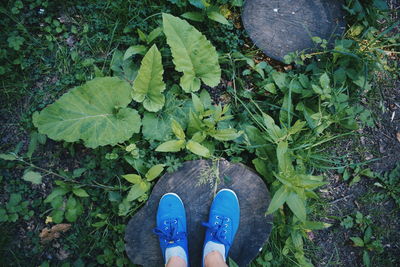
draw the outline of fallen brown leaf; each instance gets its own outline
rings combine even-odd
[[[398,141],[400,142],[400,132],[397,132],[396,136]]]
[[[41,239],[41,243],[44,244],[49,242],[60,237],[60,234],[65,232],[69,230],[71,228],[71,224],[58,224],[56,225],[55,225],[50,229],[46,227],[47,228],[42,229],[41,234],[40,232],[39,236]]]

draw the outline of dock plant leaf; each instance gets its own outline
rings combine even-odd
[[[131,100],[131,87],[128,82],[122,80],[116,77],[103,77],[96,78],[80,86],[74,88],[60,98],[54,103],[48,106],[40,112],[33,113],[33,123],[38,129],[40,133],[48,135],[51,139],[72,142],[83,140],[85,145],[91,148],[95,148],[99,146],[112,145],[128,140],[133,134],[140,132],[141,120],[137,111],[127,107]]]
[[[153,45],[146,54],[143,59],[137,76],[133,84],[133,88],[132,97],[136,102],[142,102],[145,109],[151,112],[156,112],[160,110],[164,105],[165,101],[165,96],[161,93],[166,89],[165,84],[162,77],[163,73],[163,68],[161,59],[161,55],[155,44]]]
[[[167,43],[171,48],[175,69],[179,72],[183,72],[183,75],[180,80],[180,85],[185,92],[192,92],[200,90],[201,80],[207,85],[213,88],[219,84],[221,76],[221,71],[218,60],[218,55],[215,48],[206,38],[206,37],[186,21],[171,15],[163,13],[163,28],[167,39]]]

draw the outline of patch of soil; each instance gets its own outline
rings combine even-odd
[[[341,220],[349,215],[354,218],[357,211],[361,212],[364,216],[368,216],[372,220],[373,234],[373,239],[383,237],[382,242],[384,249],[383,255],[373,251],[369,251],[373,266],[400,266],[400,241],[400,211],[391,198],[384,201],[371,200],[371,196],[376,195],[379,189],[373,185],[374,180],[364,180],[352,186],[344,183],[338,175],[331,175],[329,178],[329,184],[320,190],[320,194],[327,203],[325,210],[326,216],[317,219],[334,225],[326,229],[314,232],[313,244],[317,247],[314,264],[317,266],[364,266],[362,258],[363,251],[360,247],[355,247],[349,237],[364,236],[360,229],[355,224],[351,229],[346,229],[340,225]]]
[[[379,160],[370,165],[372,169],[378,172],[391,170],[395,167],[396,163],[400,161],[400,86],[400,81],[396,81],[393,87],[390,86],[381,90],[382,96],[382,105],[384,106],[385,112],[381,113],[376,121],[376,127],[372,128],[366,128],[364,132],[365,138],[364,145],[375,151],[379,151]]]
[[[338,173],[328,173],[328,184],[320,189],[321,196],[327,203],[323,206],[322,217],[315,219],[334,224],[329,228],[313,233],[313,242],[316,249],[314,261],[315,266],[363,266],[363,249],[355,246],[349,237],[364,236],[358,227],[347,229],[340,225],[341,220],[348,215],[355,216],[357,210],[372,220],[373,238],[381,238],[384,251],[381,255],[374,251],[368,251],[371,259],[371,266],[400,266],[400,209],[391,198],[379,198],[378,195],[387,195],[387,193],[374,185],[376,179],[362,178],[360,182],[350,187]],[[400,132],[400,82],[391,80],[385,83],[379,82],[381,97],[373,103],[376,127],[367,127],[359,131],[360,136],[340,141],[335,149],[337,154],[342,155],[347,154],[347,160],[354,162],[370,162],[362,168],[369,168],[379,174],[392,170],[400,161],[400,142],[399,138]]]

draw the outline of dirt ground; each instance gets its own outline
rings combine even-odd
[[[400,266],[400,211],[392,199],[381,201],[374,200],[374,196],[384,191],[373,184],[377,179],[365,178],[351,187],[348,182],[344,182],[340,174],[331,173],[327,176],[329,184],[320,189],[321,196],[327,204],[321,207],[323,216],[319,219],[332,224],[332,227],[314,233],[313,243],[316,248],[315,261],[315,266],[363,266],[362,256],[363,252],[361,248],[354,246],[349,237],[362,236],[361,231],[356,228],[346,229],[340,225],[341,220],[348,215],[355,215],[358,210],[364,215],[370,217],[375,230],[373,237],[381,236],[384,249],[383,255],[375,252],[370,252],[372,266]],[[384,113],[378,103],[374,103],[376,128],[368,127],[359,132],[359,136],[340,141],[337,145],[342,155],[357,150],[361,152],[356,154],[358,161],[372,161],[365,166],[380,174],[393,169],[400,161],[400,81],[394,81],[380,85],[381,95],[381,104],[384,108]]]

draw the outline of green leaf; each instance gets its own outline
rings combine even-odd
[[[201,12],[186,12],[180,16],[183,17],[183,18],[199,22],[203,22],[204,20],[204,14]]]
[[[365,242],[365,243],[369,243],[371,241],[372,235],[372,230],[371,226],[368,226],[365,231],[364,236],[364,238],[363,238]]]
[[[120,77],[122,79],[131,82],[134,80],[137,74],[138,68],[133,60],[123,60],[124,56],[122,52],[118,50],[115,50],[111,62],[111,66],[110,66],[113,71],[114,76]]]
[[[289,195],[289,191],[287,190],[285,185],[281,185],[281,187],[277,190],[272,199],[268,208],[267,213],[268,214],[270,214],[274,212],[284,204],[287,199]]]
[[[89,197],[89,195],[84,189],[80,188],[73,188],[72,190],[73,194],[74,194],[79,197]]]
[[[293,135],[303,130],[303,129],[306,124],[306,122],[305,121],[297,120],[295,124],[290,128],[289,127],[288,133],[292,135]]]
[[[36,132],[32,132],[30,135],[30,140],[27,153],[26,154],[27,157],[31,158],[37,147],[38,141],[38,135],[40,135]]]
[[[324,74],[320,76],[320,84],[324,90],[325,89],[330,88],[330,79],[327,73],[324,73]]]
[[[367,176],[365,177],[374,178],[378,176],[370,169],[370,168],[366,168],[366,169],[361,170],[358,174],[362,176]]]
[[[200,132],[196,132],[192,137],[191,140],[199,143],[203,142],[206,139],[207,135],[202,131],[198,131]]]
[[[197,142],[190,140],[187,143],[186,148],[191,151],[191,152],[195,154],[206,158],[210,157],[210,153],[209,149],[203,146]]]
[[[166,95],[166,102],[161,112],[155,113],[145,112],[142,123],[143,123],[142,131],[145,138],[149,140],[150,139],[161,141],[166,141],[171,139],[172,132],[171,125],[171,119],[173,119],[180,123],[181,125],[186,127],[186,123],[188,115],[186,104],[190,102],[190,100],[186,100],[184,101],[177,99],[177,95],[176,95],[169,90]],[[179,91],[181,92],[178,86]]]
[[[99,228],[104,226],[108,223],[105,221],[100,221],[95,223],[94,223],[90,226],[96,227],[94,228]]]
[[[147,43],[149,44],[157,38],[163,31],[164,30],[160,27],[158,27],[154,29],[148,34],[147,39]]]
[[[15,206],[21,202],[22,198],[21,194],[17,193],[12,193],[10,196],[10,198],[7,204],[7,209],[11,209],[10,208]]]
[[[272,172],[270,168],[267,164],[268,164],[267,162],[259,158],[256,158],[252,160],[252,164],[253,163],[255,167],[257,172],[269,182],[272,183],[273,181],[273,177]]]
[[[133,84],[133,88],[132,97],[136,102],[142,102],[145,109],[152,112],[156,112],[160,110],[164,105],[165,101],[165,97],[162,93],[165,89],[165,84],[162,78],[163,73],[163,69],[161,59],[161,55],[156,46],[157,45],[153,45],[146,54],[143,59],[137,76]]]
[[[229,257],[229,267],[239,267],[239,266],[233,259]]]
[[[285,93],[287,90],[287,75],[286,73],[278,72],[274,72],[273,74],[272,72],[272,77],[277,86],[281,89],[281,91]]]
[[[233,140],[237,138],[242,135],[243,132],[238,132],[234,129],[232,128],[228,128],[226,129],[217,130],[214,132],[210,133],[211,136],[217,140],[222,141],[226,141]]]
[[[244,6],[243,5],[243,0],[232,0],[232,5],[238,7]]]
[[[109,191],[108,194],[108,198],[110,202],[120,202],[122,197],[120,196],[122,195],[118,192]]]
[[[287,198],[286,202],[291,210],[301,221],[305,221],[306,219],[306,209],[303,201],[296,192],[292,191],[293,192],[290,192],[288,197]]]
[[[148,139],[163,141],[167,139],[169,139],[169,137],[171,133],[171,129],[170,124],[168,118],[165,118],[163,115],[164,112],[155,113],[145,112],[142,120],[143,126],[142,131],[144,138]],[[153,130],[156,129],[158,130]]]
[[[161,144],[156,148],[156,151],[161,152],[177,152],[184,148],[185,146],[185,140],[170,140],[172,141],[168,141]]]
[[[208,2],[208,0],[189,0],[189,3],[196,7],[200,9],[204,9],[210,5]]]
[[[201,120],[200,120],[198,115],[191,110],[189,113],[189,121],[187,129],[188,134],[191,135],[199,131],[202,131],[202,128],[203,124]]]
[[[149,169],[145,176],[147,180],[147,181],[151,181],[158,177],[163,171],[164,169],[164,164],[158,164],[156,165],[155,165]]]
[[[303,247],[303,239],[299,231],[292,230],[291,232],[291,236],[293,244],[294,245],[296,249],[302,249]]]
[[[145,33],[139,29],[137,29],[137,32],[140,40],[144,42],[147,42],[147,37]]]
[[[138,198],[147,192],[148,188],[147,184],[143,181],[138,184],[133,185],[130,190],[127,196],[127,200],[130,201],[136,200]]]
[[[345,69],[341,67],[336,70],[333,75],[335,85],[338,86],[342,85],[346,80],[346,71]]]
[[[364,245],[364,241],[359,237],[350,237],[350,238],[354,243],[355,246],[359,247],[363,247]]]
[[[163,13],[163,20],[164,32],[167,38],[167,42],[171,49],[174,64],[177,71],[184,74],[180,80],[180,85],[185,92],[192,92],[200,90],[200,80],[210,87],[214,87],[219,84],[221,76],[221,71],[218,60],[218,55],[215,48],[211,44],[200,32],[184,20],[181,19],[168,14]]]
[[[185,134],[181,126],[176,120],[172,119],[171,122],[171,128],[176,137],[180,140],[185,140]]]
[[[289,88],[292,92],[300,94],[302,91],[302,87],[299,81],[295,78],[293,79],[292,79],[289,85]]]
[[[291,95],[290,93],[286,93],[284,96],[282,106],[280,110],[279,119],[282,122],[288,125],[289,126],[291,126],[291,121],[293,110],[293,106],[292,102]]]
[[[204,108],[206,109],[210,109],[211,105],[212,105],[212,101],[210,95],[207,91],[208,90],[203,89],[200,94],[200,99]]]
[[[219,12],[215,10],[212,10],[207,12],[207,17],[212,20],[220,23],[226,25],[230,25],[229,21]]]
[[[64,217],[64,211],[62,210],[53,210],[52,214],[51,212],[51,217],[53,218],[53,222],[57,224],[62,222]]]
[[[267,113],[262,113],[264,125],[266,126],[267,130],[267,131],[273,142],[278,142],[281,137],[283,137],[283,135],[282,131],[275,123],[275,122],[272,117],[266,114]]]
[[[387,2],[383,0],[373,0],[373,6],[383,11],[386,10],[390,9],[389,8]]]
[[[193,106],[196,112],[199,113],[203,113],[204,111],[204,107],[201,100],[200,99],[196,94],[192,93],[192,100]]]
[[[53,189],[52,193],[49,195],[47,197],[44,201],[44,203],[50,203],[56,198],[60,196],[62,196],[69,192],[68,191],[67,189],[60,187],[56,187],[58,188]]]
[[[119,209],[118,214],[120,216],[126,216],[129,212],[132,206],[130,202],[131,201],[129,201],[125,198],[118,206]]]
[[[311,190],[323,185],[327,184],[327,183],[322,181],[322,176],[318,176],[315,177],[321,178],[321,179],[318,180],[314,177],[316,176],[307,175],[298,175],[301,177],[301,181],[300,182],[301,186],[307,189],[311,189]]]
[[[282,141],[278,143],[278,144],[276,152],[277,153],[278,165],[280,171],[286,173],[293,171],[293,166],[288,153],[288,145],[287,141]]]
[[[41,184],[42,182],[42,175],[40,173],[32,171],[29,171],[25,173],[22,178],[24,179],[22,180],[28,181],[34,184]]]
[[[0,159],[6,160],[9,161],[13,161],[17,159],[17,157],[13,154],[10,153],[6,154],[2,153],[1,155],[0,153]]]
[[[274,83],[269,83],[263,86],[263,88],[267,91],[273,94],[276,94],[276,87]]]
[[[66,207],[65,218],[70,222],[75,222],[80,214],[82,213],[83,209],[83,208],[79,201],[76,199],[71,195],[68,199],[67,202]]]
[[[75,169],[73,172],[73,178],[76,178],[82,176],[82,174],[88,169],[84,168],[78,168],[79,169]]]
[[[128,59],[134,55],[138,54],[143,55],[146,53],[147,49],[144,45],[134,45],[136,46],[131,46],[126,50],[124,55],[123,58],[124,61]]]
[[[142,179],[140,175],[134,174],[125,174],[127,175],[122,175],[123,178],[129,182],[133,184],[137,184],[143,181],[142,180]]]
[[[322,222],[312,221],[305,221],[304,224],[304,228],[308,230],[321,230],[332,226],[332,224]]]
[[[103,77],[94,79],[81,86],[75,88],[64,95],[54,103],[48,106],[39,113],[35,112],[33,115],[33,123],[38,128],[40,133],[46,134],[51,138],[55,140],[64,140],[68,142],[75,142],[82,139],[87,147],[93,148],[106,145],[113,145],[127,140],[135,133],[139,132],[141,124],[140,117],[137,111],[126,106],[132,101],[130,96],[131,88],[127,82],[115,77]]]
[[[74,222],[76,221],[78,217],[78,213],[79,213],[77,208],[70,208],[72,209],[67,209],[65,213],[65,218],[70,222]]]
[[[366,267],[370,267],[371,265],[370,258],[369,254],[367,250],[364,250],[363,253],[363,262]]]
[[[8,220],[8,216],[6,212],[6,210],[1,208],[0,211],[0,222],[6,222]]]

